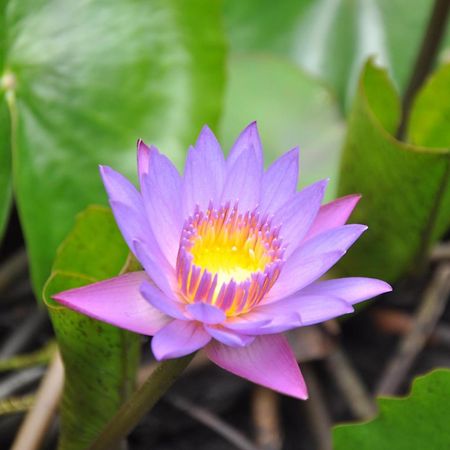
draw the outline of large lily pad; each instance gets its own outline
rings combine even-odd
[[[139,359],[139,336],[132,333],[92,319],[61,306],[51,299],[51,295],[64,290],[88,284],[118,275],[127,260],[128,250],[109,210],[102,207],[91,207],[78,216],[75,227],[61,246],[54,264],[52,274],[45,287],[44,294],[65,366],[65,382],[61,410],[61,428],[59,450],[81,450],[87,448],[122,403],[132,391]]]
[[[135,143],[138,137],[161,146],[180,164],[183,159],[185,149],[205,122],[214,126],[219,116],[224,80],[224,40],[218,3],[205,0],[123,0],[109,1],[33,0],[9,0],[0,12],[0,24],[4,24],[5,52],[0,65],[15,77],[11,112],[14,122],[12,138],[14,177],[18,206],[30,256],[33,281],[38,293],[49,273],[56,248],[73,223],[74,215],[90,203],[107,202],[97,171],[98,163],[112,165],[128,176],[135,175]]]
[[[339,425],[334,428],[333,432],[334,450],[422,450],[426,449],[443,450],[450,448],[450,411],[448,407],[448,395],[450,391],[450,370],[439,369],[434,371],[427,375],[416,378],[410,395],[404,398],[382,398],[378,399],[379,412],[376,418],[366,423]]]

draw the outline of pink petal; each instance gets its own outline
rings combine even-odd
[[[325,190],[328,180],[323,180],[309,186],[298,192],[280,208],[274,213],[274,225],[281,225],[280,235],[286,248],[285,257],[289,257],[302,241],[314,220],[319,209]]]
[[[149,304],[140,294],[140,285],[148,279],[146,272],[133,272],[114,278],[56,294],[52,297],[60,303],[74,310],[91,317],[140,334],[153,335],[169,322],[170,318]]]
[[[254,210],[259,203],[261,191],[261,170],[258,165],[255,153],[252,149],[247,149],[241,153],[234,164],[229,168],[222,193],[221,200],[222,205],[230,201],[232,206],[238,200],[239,211],[244,212]]]
[[[225,313],[220,309],[212,305],[201,302],[197,302],[199,303],[194,303],[187,306],[187,311],[191,314],[194,319],[206,324],[218,324],[222,322],[226,319]]]
[[[222,192],[226,174],[226,165],[222,150],[215,136],[206,125],[202,130],[195,146],[190,148],[187,156],[183,181],[183,206],[186,218],[192,214],[198,204],[201,210],[206,210],[211,200],[215,206],[217,206]]]
[[[205,348],[208,358],[213,362],[224,369],[246,379],[284,394],[301,399],[307,399],[308,395],[306,386],[294,355],[285,338],[280,335],[258,336],[251,345],[241,348],[232,348],[214,341]]]
[[[155,308],[167,315],[173,318],[185,320],[187,319],[183,311],[183,307],[184,305],[180,303],[166,295],[159,289],[147,281],[141,284],[140,291],[143,297]]]
[[[227,166],[229,170],[234,166],[235,162],[239,159],[243,152],[253,149],[256,159],[256,164],[261,171],[263,167],[263,155],[262,146],[256,122],[252,122],[243,130],[237,139],[230,151],[227,161]]]
[[[137,142],[137,158],[138,176],[140,181],[143,175],[148,173],[149,167],[150,155],[151,151],[149,147],[140,139]]]
[[[313,237],[318,234],[338,226],[344,225],[348,219],[354,208],[360,199],[362,195],[355,194],[339,198],[322,206],[321,207],[310,229],[305,237],[305,241]]]
[[[310,285],[301,290],[300,295],[332,295],[343,299],[350,304],[354,304],[388,292],[392,291],[392,287],[387,283],[378,279],[354,277],[348,277],[350,278],[345,278],[321,281]]]
[[[182,197],[181,191],[182,183],[181,178],[177,170],[167,157],[159,153],[155,148],[151,148],[150,156],[149,169],[148,173],[143,175],[141,181],[142,187],[141,187],[145,210],[155,238],[170,264],[175,268],[181,230],[183,224],[182,205],[181,201]]]
[[[233,330],[227,329],[222,326],[204,325],[205,331],[215,339],[224,344],[228,346],[235,347],[243,347],[251,343],[254,339],[254,337],[239,333]]]
[[[170,359],[180,357],[191,353],[205,346],[212,338],[204,331],[202,327],[195,322],[191,321],[173,320],[158,332],[153,338],[151,343],[154,356],[158,360]]]
[[[328,253],[324,253],[306,258],[301,255],[297,259],[297,252],[288,260],[282,268],[280,275],[275,284],[264,299],[265,304],[287,297],[303,288],[309,284],[315,281],[331,268],[345,253],[345,251],[333,251]]]
[[[272,164],[264,174],[262,182],[261,204],[260,209],[262,213],[268,212],[273,213],[278,209],[291,197],[295,194],[298,181],[299,165],[299,149],[295,148],[279,158]]]

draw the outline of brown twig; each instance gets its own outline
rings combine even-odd
[[[390,395],[395,394],[404,380],[406,375],[419,353],[424,347],[444,310],[446,304],[450,293],[450,264],[444,263],[437,268],[433,278],[424,293],[422,301],[415,315],[411,331],[402,338],[381,377],[378,386],[376,390],[378,394],[385,395]]]
[[[14,372],[1,380],[0,384],[0,399],[9,397],[18,391],[23,389],[33,383],[38,381],[42,376],[45,371],[44,367],[37,366]]]
[[[441,242],[436,245],[433,249],[430,255],[430,259],[433,261],[441,262],[443,260],[450,260],[450,242]]]
[[[0,359],[6,359],[22,351],[30,342],[38,331],[44,326],[48,319],[46,311],[42,309],[38,308],[18,326],[14,328],[13,332],[7,337],[0,350]]]
[[[165,397],[165,399],[168,403],[187,414],[209,428],[214,431],[236,447],[241,450],[261,450],[239,431],[208,410],[195,404],[180,396],[170,394]]]
[[[280,427],[279,406],[279,395],[273,391],[260,386],[256,386],[253,392],[252,401],[252,414],[255,431],[255,437],[257,445],[262,449],[267,450],[280,450],[282,447],[282,439]]]
[[[377,309],[371,312],[375,325],[381,330],[386,333],[397,335],[404,335],[411,332],[414,325],[414,321],[411,314],[401,311],[383,308]],[[430,336],[430,343],[435,344],[443,344],[450,347],[450,326],[446,324],[437,324],[434,330]]]
[[[373,400],[359,376],[348,359],[342,348],[338,348],[325,359],[325,363],[328,369],[333,376],[340,389],[347,401],[351,411],[356,418],[361,419],[367,419],[376,415],[376,407]]]
[[[309,364],[304,364],[302,367],[303,374],[308,387],[309,395],[309,399],[301,404],[306,412],[309,427],[312,433],[316,445],[314,449],[321,450],[332,450],[331,429],[332,422],[328,410],[321,388],[313,369]]]
[[[52,422],[62,392],[64,375],[64,371],[59,352],[55,352],[53,359],[38,389],[35,402],[33,406],[29,411],[21,426],[11,449],[12,450],[38,450]]]
[[[0,292],[4,291],[5,289],[23,273],[26,271],[28,262],[27,261],[27,255],[25,249],[21,248],[6,260],[0,267]]]

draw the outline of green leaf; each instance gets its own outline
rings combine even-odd
[[[4,99],[0,98],[0,242],[3,235],[12,198],[11,179],[11,167],[10,144],[10,124],[8,111],[6,103]]]
[[[334,450],[422,450],[426,449],[443,450],[450,448],[450,411],[448,407],[448,395],[450,391],[450,370],[438,369],[424,376],[417,377],[413,384],[411,394],[403,398],[382,398],[378,399],[379,411],[378,416],[370,422],[357,424],[339,425],[333,428]]]
[[[6,67],[17,79],[11,111],[15,132],[12,137],[14,177],[19,211],[31,260],[32,273],[35,289],[39,291],[49,272],[56,248],[73,223],[74,215],[88,204],[107,202],[97,169],[98,164],[111,165],[128,176],[135,176],[135,143],[138,137],[161,147],[180,165],[186,149],[205,122],[214,126],[219,117],[224,81],[224,38],[220,18],[220,4],[206,0],[118,0],[114,1],[28,0],[10,0],[2,19],[6,25]]]
[[[424,261],[426,251],[450,226],[449,150],[450,139],[445,148],[427,147],[401,142],[393,137],[399,120],[399,101],[386,73],[369,62],[364,69],[350,119],[342,157],[339,196],[354,192],[360,192],[364,195],[352,217],[352,222],[368,224],[369,230],[341,262],[340,267],[344,273],[379,277],[392,282]],[[449,128],[449,117],[445,112],[448,107],[442,99],[447,97],[450,80],[448,67],[437,72],[419,96],[412,117],[420,117],[430,114],[435,118],[432,129]],[[414,118],[411,126],[418,126],[418,132],[409,132],[416,140],[423,139],[423,143],[429,143],[425,124],[419,126]],[[431,85],[438,88],[429,90]],[[435,143],[444,143],[441,139]]]
[[[111,212],[103,207],[90,207],[78,216],[75,227],[61,246],[54,264],[52,274],[45,287],[44,294],[65,366],[65,381],[61,412],[61,428],[59,450],[83,450],[93,440],[132,391],[139,359],[139,336],[77,313],[58,304],[51,299],[52,295],[58,292],[88,284],[118,275],[127,261],[128,249],[116,225]]]
[[[331,184],[326,192],[329,197],[333,196],[334,184],[337,178],[340,147],[343,134],[343,123],[340,118],[335,100],[330,93],[323,85],[291,63],[280,58],[269,56],[249,56],[233,57],[229,63],[229,79],[221,128],[223,147],[228,150],[241,130],[252,121],[257,120],[264,145],[266,162],[270,162],[291,148],[299,145],[301,152],[301,184],[305,185],[326,177],[331,177]]]
[[[372,55],[377,55],[378,60],[388,67],[391,75],[399,87],[403,90],[408,80],[427,22],[433,4],[432,0],[364,0],[359,1],[347,0],[287,0],[274,7],[271,0],[230,0],[225,3],[226,28],[230,37],[232,51],[242,53],[259,51],[270,52],[286,56],[310,72],[319,76],[328,82],[336,92],[341,105],[349,105],[357,84],[358,76],[365,60]],[[450,31],[446,41],[450,43]]]
[[[5,98],[10,87],[11,78],[5,75],[4,70],[5,48],[5,30],[2,10],[6,5],[0,6],[0,241],[1,241],[5,227],[11,201],[11,167],[10,144],[10,136],[11,128],[6,100]]]

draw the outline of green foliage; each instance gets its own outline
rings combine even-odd
[[[128,250],[109,210],[102,207],[90,207],[78,216],[75,227],[61,246],[54,264],[52,274],[45,287],[44,294],[65,366],[65,381],[61,412],[61,429],[59,450],[81,450],[86,448],[132,391],[139,359],[139,336],[132,333],[92,319],[68,309],[51,300],[50,295],[72,288],[88,284],[118,275],[127,260]]]
[[[342,105],[348,105],[356,87],[359,74],[365,60],[370,56],[376,54],[379,61],[390,69],[390,73],[398,86],[403,90],[409,78],[432,5],[433,0],[367,0],[363,1],[343,0],[287,0],[278,4],[275,9],[271,0],[230,0],[225,3],[226,27],[230,36],[232,51],[245,53],[258,51],[275,53],[288,57],[305,69],[323,78],[335,91]],[[450,45],[450,32],[446,42]]]
[[[5,4],[0,5],[0,242],[2,237],[8,215],[9,207],[11,200],[11,179],[10,134],[10,124],[5,95],[7,88],[7,79],[2,75],[4,71],[5,37],[4,16],[2,11],[5,7]]]
[[[340,268],[346,273],[374,276],[393,282],[416,264],[423,262],[424,256],[431,243],[435,241],[447,230],[450,223],[449,150],[450,142],[448,133],[436,133],[435,130],[448,129],[449,125],[448,105],[441,100],[447,96],[450,83],[450,71],[445,66],[435,74],[420,95],[414,107],[409,135],[413,137],[415,145],[398,141],[394,136],[399,120],[399,108],[398,99],[385,71],[377,68],[370,61],[364,69],[348,125],[348,131],[343,151],[338,195],[361,191],[363,197],[352,218],[353,222],[364,223],[369,226],[369,230],[340,263]],[[426,119],[421,122],[424,117],[433,117],[432,127]],[[446,142],[445,147],[438,148],[424,145],[442,145]]]
[[[9,141],[10,133],[10,125],[6,101],[0,97],[0,242],[2,237],[8,216],[9,209],[12,195],[11,194],[11,168],[10,145]],[[1,93],[1,85],[0,87],[0,95]]]
[[[224,149],[229,149],[239,132],[251,121],[257,120],[264,145],[266,162],[270,162],[293,147],[299,146],[301,150],[301,182],[304,186],[321,178],[330,177],[332,182],[327,191],[328,197],[334,196],[334,184],[337,179],[337,170],[343,131],[343,123],[339,116],[335,101],[326,87],[291,63],[280,58],[272,56],[249,56],[231,58],[229,65],[229,78],[222,122],[222,139]]]
[[[342,425],[336,426],[333,431],[334,450],[422,450],[426,449],[443,450],[450,448],[450,411],[448,407],[448,395],[450,391],[450,370],[440,369],[415,379],[410,396],[403,398],[382,398],[378,399],[379,413],[375,419],[366,423]]]
[[[0,53],[0,69],[12,73],[16,80],[16,88],[11,91],[10,113],[13,123],[12,145],[15,189],[21,220],[27,243],[35,289],[39,292],[49,272],[56,248],[73,223],[74,215],[88,204],[105,202],[106,198],[97,170],[98,163],[112,165],[126,175],[135,177],[135,141],[140,137],[160,146],[180,165],[186,149],[205,122],[214,126],[219,117],[224,81],[224,37],[221,25],[219,3],[206,0],[119,0],[115,1],[25,0],[10,0],[0,14],[0,32],[4,37],[5,54]],[[0,155],[9,148],[9,139],[0,142]],[[2,197],[0,193],[0,210],[4,210]]]

